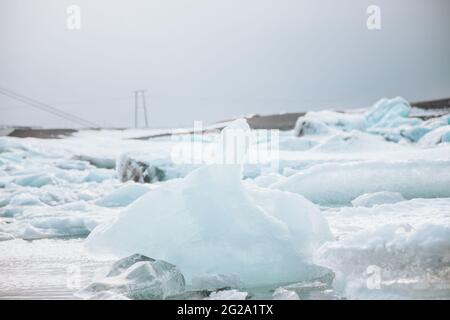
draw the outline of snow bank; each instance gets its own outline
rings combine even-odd
[[[395,143],[386,141],[382,137],[355,130],[348,132],[339,132],[328,138],[310,150],[327,153],[338,153],[349,152],[354,153],[373,152],[381,150],[387,151],[397,150],[402,147]]]
[[[76,155],[78,156],[74,156],[74,160],[78,160],[86,162],[98,168],[105,169],[114,169],[116,165],[116,163],[115,159],[108,158],[104,157],[100,157],[89,155]]]
[[[213,273],[238,275],[245,284],[262,284],[297,280],[311,277],[313,269],[307,267],[314,248],[331,238],[330,231],[318,208],[301,196],[281,191],[245,186],[241,183],[241,165],[248,146],[244,142],[226,146],[230,152],[235,152],[237,164],[219,164],[207,165],[195,170],[183,179],[167,181],[158,188],[146,194],[134,202],[112,222],[97,227],[86,240],[86,247],[93,252],[104,253],[112,253],[119,256],[124,256],[137,252],[173,263],[178,266],[183,274],[189,279],[196,275]],[[245,136],[249,129],[245,120],[238,120],[222,131],[222,141],[226,140],[227,132],[240,131],[240,137]]]
[[[406,199],[420,198],[450,197],[450,160],[429,161],[425,160],[414,160],[393,162],[373,161],[346,163],[329,163],[316,165],[289,177],[285,180],[271,185],[271,188],[298,193],[316,203],[325,204],[347,204],[360,195],[368,193],[383,191],[400,192]]]
[[[299,118],[296,123],[296,127],[295,131],[296,135],[305,134],[321,134],[331,132],[335,129],[339,129],[344,131],[359,130],[365,130],[366,126],[364,115],[339,112],[327,110],[323,110],[321,111],[309,112],[304,116]],[[333,128],[326,128],[326,126],[331,127]]]
[[[253,180],[256,185],[260,187],[266,188],[273,184],[278,182],[283,181],[287,178],[286,177],[277,173],[268,173],[270,174],[261,175],[257,177]]]
[[[405,200],[401,193],[395,192],[383,191],[371,193],[364,194],[351,201],[351,202],[354,207],[372,207],[376,205],[396,203]]]
[[[450,298],[450,227],[431,224],[424,224],[414,228],[405,223],[404,225],[385,225],[372,230],[364,230],[350,236],[343,240],[327,243],[320,248],[316,257],[316,262],[333,270],[337,276],[335,286],[341,290],[347,298],[427,298],[428,296],[446,298]]]

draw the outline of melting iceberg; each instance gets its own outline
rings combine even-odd
[[[237,120],[221,132],[221,150],[225,151],[219,157],[225,155],[236,161],[232,163],[219,163],[207,165],[194,170],[183,179],[168,181],[156,189],[147,193],[132,204],[113,221],[99,226],[90,234],[86,241],[87,248],[93,252],[114,254],[121,257],[137,252],[175,264],[189,281],[194,276],[200,274],[236,274],[247,285],[263,284],[296,281],[313,277],[315,270],[309,263],[315,248],[332,237],[328,226],[317,207],[300,195],[276,190],[264,189],[241,182],[242,163],[248,147],[245,138],[249,128],[245,120]],[[239,140],[235,144],[229,143],[228,134],[235,136],[237,131]]]
[[[429,198],[450,197],[450,160],[429,161],[425,160],[412,160],[410,161],[372,161],[341,163],[329,163],[317,165],[297,173],[284,180],[273,184],[271,188],[298,193],[316,203],[323,204],[346,204],[362,194],[383,191],[399,192],[408,199],[417,198]]]

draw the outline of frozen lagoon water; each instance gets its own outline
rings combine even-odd
[[[294,292],[301,298],[450,298],[450,198],[450,181],[449,177],[450,147],[447,141],[448,115],[425,122],[405,120],[405,108],[401,100],[387,108],[382,104],[383,113],[371,112],[370,123],[360,113],[343,118],[339,113],[318,113],[307,116],[309,130],[281,133],[279,148],[279,171],[265,172],[244,167],[243,187],[249,190],[261,187],[269,194],[276,192],[302,196],[314,202],[331,230],[332,238],[312,253],[314,262],[331,269],[335,277],[332,288],[319,281],[304,284],[276,283],[262,287],[250,286],[246,288],[252,297],[272,298],[276,288],[276,298],[295,298]],[[85,239],[97,226],[108,224],[140,198],[182,178],[198,166],[173,165],[170,160],[170,150],[177,141],[166,139],[143,141],[127,139],[142,133],[131,130],[122,132],[106,131],[83,131],[69,138],[52,140],[0,138],[0,259],[0,297],[71,298],[76,289],[68,288],[67,282],[79,269],[81,286],[89,284],[110,266],[113,260],[88,255],[84,247]],[[143,186],[131,182],[123,184],[109,164],[124,153],[160,165],[168,172],[167,181]],[[361,206],[351,201],[366,194],[379,192],[400,193],[404,199],[391,203],[380,196],[372,206]],[[281,212],[279,203],[261,195],[264,201],[259,204],[267,210],[271,205]],[[328,130],[310,130],[317,123]],[[424,137],[410,136],[411,132],[424,132]],[[208,144],[215,134],[203,138]],[[295,132],[308,132],[297,138]],[[298,202],[299,212],[305,205]],[[386,119],[376,124],[372,121]],[[426,128],[415,131],[410,128]]]

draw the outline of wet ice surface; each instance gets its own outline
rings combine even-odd
[[[228,178],[235,174],[209,169],[197,163],[172,162],[172,150],[190,150],[190,143],[166,138],[145,141],[128,138],[149,135],[149,131],[82,131],[69,138],[52,140],[0,138],[0,298],[73,298],[78,286],[68,283],[79,270],[81,288],[103,278],[116,257],[104,260],[87,252],[85,247],[86,237],[98,227],[96,234],[121,216],[115,228],[121,238],[114,239],[114,231],[102,240],[102,247],[110,248],[119,243],[125,254],[142,253],[156,259],[163,258],[188,270],[186,291],[168,298],[206,298],[321,299],[350,298],[361,299],[450,298],[450,167],[449,116],[445,113],[426,121],[407,118],[408,106],[400,99],[378,104],[374,110],[366,113],[343,114],[330,111],[311,113],[298,122],[296,130],[280,133],[278,171],[270,171],[264,166],[244,164],[242,182]],[[189,261],[190,253],[178,254],[176,242],[164,244],[164,229],[172,224],[164,219],[182,213],[189,219],[192,229],[177,233],[178,238],[198,236],[198,240],[218,245],[209,252],[236,253],[231,259],[218,256],[219,265]],[[271,274],[270,283],[248,285],[230,275],[201,277],[210,269],[239,271],[239,264],[246,260],[251,274],[252,261],[241,255],[254,248],[256,265],[268,257],[274,263],[289,266],[289,273]],[[318,212],[326,222],[332,234],[330,238],[324,237],[312,218]],[[123,159],[124,154],[134,164],[117,171],[114,167],[117,159]],[[212,144],[218,134],[193,137],[196,143]],[[131,181],[123,182],[123,176],[141,181],[138,175],[145,171],[151,184],[142,184]],[[217,291],[210,283],[229,283],[230,289]],[[238,235],[229,231],[220,233],[222,225],[240,230]],[[127,232],[127,226],[142,226],[143,232]],[[196,243],[188,241],[185,247],[190,252],[196,251]],[[221,216],[207,218],[208,208]],[[106,292],[98,298],[120,298]],[[278,260],[274,257],[281,248],[284,253]],[[147,238],[147,229],[152,229],[155,236]],[[155,226],[152,217],[159,219],[160,224]],[[304,258],[317,266],[304,264]],[[208,203],[199,203],[206,195]],[[131,220],[126,211],[134,212]],[[213,180],[215,188],[207,188]],[[191,175],[199,166],[204,168]],[[299,270],[295,271],[297,258]]]
[[[87,256],[83,248],[83,239],[48,239],[29,241],[18,239],[0,242],[0,299],[74,299],[74,293],[107,270],[112,261],[100,260]]]

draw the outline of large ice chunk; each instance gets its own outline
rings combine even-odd
[[[403,97],[397,97],[392,99],[388,99],[384,98],[375,103],[371,109],[365,114],[367,128],[379,128],[386,127],[391,128],[406,124],[411,125],[419,125],[422,121],[417,118],[408,118],[411,111],[411,107],[408,102]]]
[[[365,130],[366,126],[364,115],[355,113],[348,113],[326,110],[314,111],[309,112],[304,116],[299,118],[296,123],[296,131],[297,135],[308,134],[321,134],[335,131],[331,129],[339,129],[344,131],[359,130]],[[326,128],[327,126],[332,128]]]
[[[419,140],[419,144],[422,146],[433,146],[442,143],[450,143],[450,125],[440,127],[430,132],[425,135]]]
[[[273,184],[271,188],[298,193],[315,203],[326,204],[347,204],[360,195],[367,193],[383,191],[400,192],[406,199],[421,198],[450,197],[450,160],[412,160],[410,161],[372,161],[341,163],[328,163],[316,165],[291,176],[283,181]]]
[[[206,165],[195,170],[183,179],[169,181],[138,199],[119,215],[113,222],[98,226],[87,238],[86,245],[92,252],[109,253],[124,256],[137,252],[173,263],[178,266],[183,274],[190,280],[194,275],[213,273],[238,275],[245,284],[259,284],[295,281],[311,277],[314,269],[308,268],[313,249],[332,237],[327,224],[317,207],[299,195],[241,184],[241,167],[248,145],[244,140],[235,144],[227,143],[227,133],[239,138],[246,135],[249,130],[246,120],[238,120],[222,132],[222,140],[223,153],[219,152],[220,159],[227,157],[234,159],[236,163],[216,164]]]

